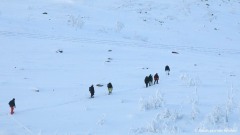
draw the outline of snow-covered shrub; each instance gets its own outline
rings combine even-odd
[[[199,113],[198,104],[199,100],[197,88],[196,87],[195,92],[192,96],[191,99],[191,108],[192,106],[191,116],[192,120],[195,120],[197,116]]]
[[[118,21],[116,25],[116,32],[119,32],[125,27],[124,24]]]
[[[233,90],[234,92],[233,87],[231,84],[231,88],[232,89],[228,90],[228,95],[227,99],[226,108],[227,112],[229,112],[233,110],[234,106],[234,94]]]
[[[189,86],[197,86],[198,82],[194,79],[192,77],[189,81]]]
[[[142,134],[147,132],[147,129],[145,128],[138,128],[134,129],[136,128],[131,128],[129,131],[129,135],[133,135],[131,134],[137,135]]]
[[[226,118],[225,120],[225,114],[224,109],[220,107],[216,107],[212,113],[208,116],[208,121],[213,125],[217,125],[225,122]]]
[[[156,109],[160,108],[164,106],[164,100],[162,92],[161,94],[160,91],[157,91],[155,95],[146,100],[143,98],[140,99],[139,104],[141,110],[147,110]]]
[[[184,85],[186,85],[190,87],[195,86],[199,86],[200,83],[201,85],[201,81],[198,77],[194,78],[191,77],[187,74],[182,74],[180,77],[180,78],[184,83]]]
[[[192,107],[191,116],[192,120],[195,120],[196,119],[198,114],[199,114],[199,110],[194,102],[193,104],[192,102]]]
[[[180,77],[181,80],[183,81],[184,85],[191,86],[193,83],[193,81],[191,77],[187,74],[182,74]]]
[[[237,94],[239,94],[237,90],[234,90],[233,85],[232,83],[230,90],[229,88],[228,92],[226,106],[226,122],[230,121],[229,120],[229,117],[230,113],[234,112],[234,110],[238,111],[236,110],[240,107],[236,101],[235,99],[234,101],[234,96],[240,96]]]
[[[181,75],[180,78],[183,82],[184,81],[188,80],[189,76],[188,75],[184,73],[184,74]]]
[[[176,110],[174,111],[170,111],[169,109],[165,109],[158,114],[157,115],[156,117],[157,121],[164,121],[168,123],[177,121],[178,120],[182,119],[182,115],[178,112]]]
[[[231,89],[228,90],[227,99],[227,101],[225,105],[215,107],[213,111],[209,114],[201,124],[199,128],[198,129],[210,130],[217,129],[228,129],[230,125],[234,126],[233,125],[230,121],[229,123],[229,119],[232,114],[237,107],[237,106],[234,102],[234,96],[235,94],[232,86],[231,85]]]
[[[176,111],[172,112],[171,111],[167,109],[164,109],[159,112],[154,119],[147,123],[146,127],[143,127],[135,129],[131,129],[131,131],[130,132],[134,134],[152,133],[158,133],[163,134],[167,133],[168,135],[169,133],[171,134],[180,132],[180,128],[176,125],[176,122],[182,118],[180,114],[177,112]]]
[[[78,16],[76,17],[72,15],[67,16],[69,17],[68,20],[68,24],[73,27],[77,29],[81,29],[85,23],[84,19],[85,17]]]
[[[207,116],[203,122],[201,122],[199,128],[198,126],[198,130],[207,130],[222,129],[226,128],[227,123],[226,118],[226,113],[224,108],[222,107],[216,106],[218,107],[215,107],[213,111],[208,115]]]
[[[145,131],[149,132],[158,133],[159,132],[158,125],[158,121],[154,120],[152,120],[152,121],[148,123],[145,129],[147,129]]]

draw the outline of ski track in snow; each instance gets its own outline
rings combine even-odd
[[[240,50],[234,49],[224,49],[214,48],[198,47],[190,46],[178,45],[174,45],[158,43],[139,42],[135,42],[117,41],[104,39],[82,38],[74,37],[58,36],[48,35],[29,33],[14,32],[6,31],[0,31],[0,35],[7,37],[22,37],[26,38],[43,39],[56,40],[72,42],[90,43],[99,44],[105,44],[119,46],[135,46],[140,47],[142,46],[150,48],[154,48],[172,50],[184,50],[194,52],[209,53],[213,53],[220,54],[218,53],[231,54],[240,54]]]
[[[22,112],[20,113],[25,112],[34,111],[38,110],[47,109],[52,108],[50,109],[54,108],[67,105],[74,103],[76,103],[81,101],[83,100],[72,100],[74,101],[70,101],[56,104],[52,105],[44,106],[44,107],[30,108],[25,110],[19,111],[19,113]]]
[[[18,126],[23,129],[24,129],[25,132],[31,135],[35,135],[30,129],[18,120],[12,115],[8,114],[7,115],[9,116],[9,120],[10,119]]]

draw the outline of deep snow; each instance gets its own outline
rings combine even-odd
[[[119,0],[115,1],[111,0],[106,1],[94,0],[46,0],[42,1],[24,0],[20,1],[14,0],[2,0],[0,6],[0,85],[0,135],[97,135],[152,134],[220,134],[239,134],[240,99],[239,68],[240,50],[239,46],[240,40],[240,0],[171,0],[167,1]],[[159,73],[160,79],[159,84],[146,88],[144,82],[145,75]],[[17,107],[13,116],[9,115],[8,103],[14,96]],[[95,98],[90,100],[88,88],[92,83],[95,87]],[[106,85],[109,81],[113,83],[113,94],[108,96]],[[170,76],[165,75],[164,66],[169,65],[171,69]],[[64,53],[56,53],[60,48]],[[103,87],[97,87],[96,84],[103,84]],[[173,50],[180,54],[172,54]]]

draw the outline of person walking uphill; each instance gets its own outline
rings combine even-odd
[[[146,85],[147,88],[149,83],[149,78],[150,77],[146,76],[144,81]]]
[[[149,76],[149,86],[151,86],[153,81],[153,78],[151,74]]]
[[[159,77],[157,72],[154,76],[154,84],[157,83],[158,84]]]
[[[11,109],[11,110],[10,114],[13,115],[14,113],[14,108],[16,107],[15,104],[15,98],[13,98],[9,103],[9,105]]]
[[[109,95],[112,93],[113,87],[111,83],[111,82],[107,84],[108,89],[109,93]]]
[[[166,75],[170,75],[170,68],[167,64],[165,67],[165,72],[168,74]]]
[[[91,95],[91,98],[94,98],[94,92],[95,94],[94,87],[92,84],[90,88],[89,86],[89,91]]]

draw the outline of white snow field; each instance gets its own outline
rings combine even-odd
[[[240,0],[104,0],[9,0],[1,0],[0,5],[0,135],[160,135],[182,134],[195,135],[211,135],[240,134],[240,28]],[[158,84],[146,88],[144,82],[145,76],[159,74],[160,79]],[[10,115],[10,109],[8,103],[12,98],[16,98],[16,106],[14,115]],[[93,83],[95,90],[95,98],[90,98],[89,88]],[[107,85],[110,81],[113,85],[113,94],[108,96]],[[166,75],[164,69],[167,64],[171,67],[170,76]],[[97,83],[104,86],[98,88]]]

